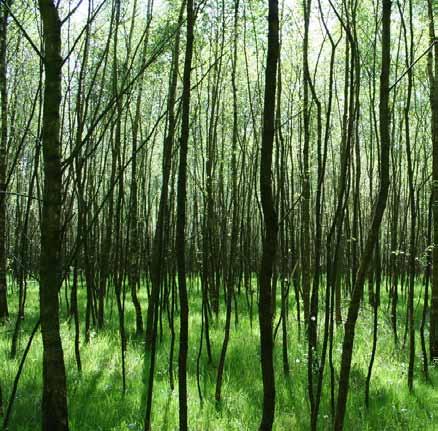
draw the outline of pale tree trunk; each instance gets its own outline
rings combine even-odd
[[[9,318],[7,298],[7,271],[6,228],[6,196],[7,188],[6,181],[7,159],[8,123],[7,112],[8,108],[7,93],[7,62],[6,55],[7,43],[8,9],[11,1],[5,1],[2,5],[1,9],[0,36],[0,81],[1,115],[0,154],[0,322],[4,321]]]

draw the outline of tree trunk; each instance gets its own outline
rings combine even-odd
[[[231,232],[229,257],[227,274],[225,279],[226,287],[226,319],[224,331],[224,337],[219,361],[216,385],[215,398],[217,402],[221,401],[221,392],[224,368],[230,333],[232,302],[232,298],[234,294],[234,288],[236,272],[235,268],[236,264],[236,244],[238,244],[238,218],[237,163],[238,119],[237,94],[236,72],[237,58],[238,19],[239,15],[239,0],[235,0],[234,5],[234,36],[233,45],[232,74],[233,112],[232,145],[232,159],[231,163],[232,189],[232,209]]]
[[[155,362],[155,356],[158,318],[156,318],[159,296],[164,277],[163,261],[165,260],[165,246],[168,234],[165,227],[169,217],[168,201],[169,197],[169,186],[172,170],[172,150],[174,142],[176,125],[175,110],[177,85],[178,81],[180,37],[180,30],[178,29],[175,39],[170,76],[169,90],[167,103],[168,111],[168,122],[167,133],[163,143],[162,176],[162,184],[154,239],[152,249],[151,277],[152,289],[147,311],[146,342],[146,349],[150,350],[149,379],[147,393],[145,420],[145,430],[150,429],[151,423],[152,399]],[[170,385],[173,391],[173,367],[172,367],[174,332],[173,320],[174,306],[174,277],[171,277],[171,293],[172,299],[169,319],[171,330],[171,341],[169,365]],[[177,26],[181,27],[186,0],[182,0]]]
[[[431,361],[436,362],[438,359],[438,44],[436,40],[433,5],[433,0],[428,0],[429,24],[429,29],[430,41],[435,43],[433,50],[430,51],[428,60],[428,70],[431,94],[430,95],[430,102],[432,114],[432,143],[433,151],[432,174],[432,201],[433,223],[433,237],[432,270],[431,302],[430,325],[430,351]]]
[[[352,294],[345,326],[345,333],[343,342],[338,397],[335,420],[335,430],[339,431],[343,429],[347,399],[356,323],[368,268],[377,239],[386,204],[389,186],[390,115],[389,106],[390,47],[391,0],[382,0],[382,62],[380,80],[380,103],[379,107],[380,121],[380,138],[381,142],[380,153],[380,188],[370,228]]]
[[[66,377],[59,324],[59,313],[58,292],[62,281],[61,268],[61,231],[62,183],[60,129],[61,77],[62,60],[61,55],[61,24],[56,6],[52,0],[39,0],[39,6],[43,27],[45,78],[42,136],[44,181],[41,227],[40,286],[40,307],[41,329],[43,344],[43,389],[42,412],[42,431],[65,431],[69,429],[68,422]]]
[[[261,363],[263,382],[263,413],[260,427],[260,431],[271,430],[273,425],[275,408],[275,380],[273,359],[272,304],[272,280],[277,244],[278,221],[274,206],[272,180],[272,160],[275,125],[275,114],[277,67],[279,56],[279,33],[278,0],[269,0],[268,33],[268,45],[265,78],[264,111],[263,116],[263,130],[260,161],[260,192],[264,223],[263,246],[260,273],[260,289],[259,312],[261,355]]]
[[[177,193],[176,248],[176,253],[178,273],[178,281],[180,304],[180,332],[179,365],[178,375],[179,381],[179,422],[180,430],[184,431],[188,429],[187,424],[187,363],[188,341],[188,324],[189,310],[186,279],[185,244],[186,206],[187,184],[187,156],[188,152],[190,103],[191,89],[191,74],[194,38],[194,30],[195,14],[193,0],[187,0],[187,26],[186,47],[183,78],[183,82],[181,128]]]
[[[10,0],[3,3],[1,9],[0,52],[0,77],[1,119],[0,154],[0,322],[5,321],[9,317],[7,297],[7,265],[6,232],[6,186],[7,154],[8,128],[7,73],[7,66],[6,62],[8,15],[8,9],[10,5]]]

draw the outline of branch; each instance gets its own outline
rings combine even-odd
[[[83,0],[79,0],[77,5],[73,8],[61,22],[61,26],[77,11],[81,4],[82,4]]]
[[[37,54],[44,63],[45,61],[44,57],[40,51],[34,43],[31,38],[15,16],[12,12],[6,0],[0,0],[8,11],[9,15],[12,17],[16,24],[23,34],[26,39]]]
[[[412,63],[393,84],[389,87],[389,92],[396,86],[411,69],[433,48],[435,44],[438,44],[438,39],[435,39],[429,47]]]
[[[22,193],[5,191],[1,190],[0,193],[0,194],[9,195],[26,198],[35,200],[40,201],[42,202],[43,200],[39,198],[30,195],[24,194]]]
[[[89,26],[95,19],[97,15],[100,11],[107,0],[103,0],[101,4],[96,9],[91,17],[89,16],[86,23],[75,40],[74,41],[69,51],[63,60],[62,64],[65,64],[76,47],[77,43],[78,43],[82,36]],[[69,16],[67,16],[62,22],[63,25],[65,21]]]

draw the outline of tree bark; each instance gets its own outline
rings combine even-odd
[[[430,351],[431,361],[436,362],[438,359],[438,43],[436,38],[433,5],[433,0],[428,0],[429,28],[429,33],[431,42],[435,42],[434,49],[430,51],[428,59],[428,70],[430,85],[430,102],[432,114],[432,150],[433,154],[432,171],[432,202],[433,224],[433,240],[432,263],[431,309],[430,318]]]
[[[7,44],[8,10],[10,4],[10,0],[3,2],[1,9],[2,13],[1,17],[0,44],[0,79],[1,117],[0,154],[0,322],[4,321],[9,318],[7,295],[7,270],[6,227],[6,196],[7,188],[6,181],[7,159],[8,123],[7,64],[6,54]]]
[[[180,304],[180,336],[178,380],[179,384],[179,422],[180,430],[184,431],[188,429],[187,424],[187,363],[188,341],[188,324],[189,310],[186,279],[185,244],[186,206],[187,184],[187,156],[188,152],[190,101],[191,91],[191,74],[193,51],[195,14],[193,0],[187,0],[187,16],[186,20],[187,26],[186,46],[183,79],[182,108],[178,179],[177,190],[176,250],[177,265],[178,271],[178,281]]]
[[[47,431],[65,431],[69,429],[68,423],[66,378],[59,324],[59,314],[58,291],[62,281],[61,260],[61,229],[62,185],[60,127],[61,79],[62,60],[61,55],[61,24],[56,6],[53,0],[39,0],[39,6],[43,27],[45,80],[42,133],[43,162],[44,180],[41,228],[40,285],[40,308],[41,328],[43,344],[43,389],[42,412],[42,430]]]
[[[272,280],[277,244],[278,221],[274,206],[272,180],[272,160],[275,125],[275,115],[277,68],[279,57],[279,33],[278,0],[269,0],[268,33],[268,45],[265,78],[264,109],[263,116],[263,130],[260,160],[260,192],[264,226],[262,258],[260,272],[259,322],[260,326],[261,360],[263,383],[263,413],[260,427],[261,431],[272,429],[275,410],[275,381],[273,357],[273,327],[272,302],[276,299],[272,297]]]

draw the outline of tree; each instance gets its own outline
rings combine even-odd
[[[178,273],[178,283],[180,303],[180,331],[178,368],[179,398],[179,422],[180,430],[184,431],[188,429],[187,420],[187,363],[188,341],[188,329],[189,309],[186,280],[186,256],[185,252],[186,242],[185,236],[186,220],[187,170],[187,163],[188,145],[190,129],[189,117],[190,113],[191,77],[194,36],[195,13],[193,0],[187,0],[186,33],[186,45],[183,78],[182,106],[181,121],[181,133],[179,143],[179,163],[177,193],[176,246],[176,253]]]
[[[45,76],[42,133],[44,184],[43,191],[43,203],[41,223],[40,291],[40,307],[41,329],[43,344],[43,389],[42,412],[42,427],[44,431],[67,431],[69,427],[68,422],[66,378],[62,345],[60,336],[58,292],[62,281],[61,253],[62,231],[61,219],[62,199],[62,185],[60,128],[61,79],[62,65],[63,61],[61,55],[61,23],[56,5],[53,0],[39,0],[39,9],[43,25],[44,59]]]
[[[262,227],[264,230],[263,237],[262,258],[259,279],[260,292],[259,303],[259,315],[262,375],[263,381],[263,413],[260,426],[260,431],[271,430],[273,425],[275,408],[275,380],[273,358],[273,321],[272,305],[274,300],[272,294],[273,287],[272,280],[277,244],[278,221],[274,205],[272,185],[272,160],[275,126],[275,113],[277,70],[279,58],[279,31],[278,0],[269,0],[268,31],[268,46],[266,62],[263,119],[263,128],[260,158],[260,195],[264,222]]]
[[[6,231],[6,205],[7,187],[6,183],[7,167],[8,120],[8,101],[7,78],[7,61],[6,57],[7,51],[7,36],[9,9],[11,2],[6,1],[1,4],[0,59],[0,96],[1,100],[0,117],[1,124],[0,147],[0,322],[6,320],[9,316],[7,297],[7,253],[6,246],[7,242]]]
[[[430,318],[430,356],[432,361],[438,361],[438,245],[438,149],[438,45],[436,37],[435,28],[433,2],[432,0],[428,0],[429,32],[430,40],[434,47],[429,51],[428,60],[428,71],[430,87],[430,101],[432,116],[431,120],[432,136],[432,149],[433,153],[432,168],[432,194],[433,234],[432,269],[431,309]]]
[[[389,187],[390,122],[389,97],[390,58],[391,0],[382,0],[382,43],[379,110],[380,150],[380,186],[371,224],[353,289],[348,311],[342,348],[342,354],[336,414],[334,426],[336,431],[343,430],[346,405],[349,385],[349,380],[355,333],[355,329],[366,275],[378,237],[379,231],[386,205]]]
[[[152,286],[150,300],[147,312],[148,321],[146,331],[146,348],[150,349],[149,379],[147,393],[145,424],[145,430],[150,429],[151,423],[152,399],[154,375],[156,342],[158,327],[158,310],[159,296],[163,281],[164,275],[163,261],[165,257],[165,244],[168,239],[168,232],[166,232],[166,222],[169,216],[168,204],[169,194],[169,185],[171,173],[172,161],[172,151],[174,144],[176,123],[175,110],[179,65],[180,33],[185,5],[185,0],[183,0],[180,7],[180,12],[177,25],[178,25],[172,57],[167,105],[168,109],[168,121],[166,134],[163,141],[162,174],[163,181],[161,189],[156,226],[152,249],[151,276]],[[173,378],[172,357],[171,355],[169,375],[171,388],[173,391]]]
[[[237,151],[238,129],[237,85],[236,80],[237,54],[238,27],[239,9],[239,0],[234,0],[234,35],[233,46],[232,75],[233,111],[232,146],[232,164],[231,168],[232,172],[232,196],[231,201],[232,209],[231,232],[228,268],[225,281],[226,285],[226,314],[225,331],[218,368],[215,396],[216,401],[221,401],[221,389],[226,355],[230,333],[231,320],[232,300],[234,293],[234,286],[236,278],[235,268],[236,264],[236,254],[234,244],[238,243],[238,207],[237,174]]]

